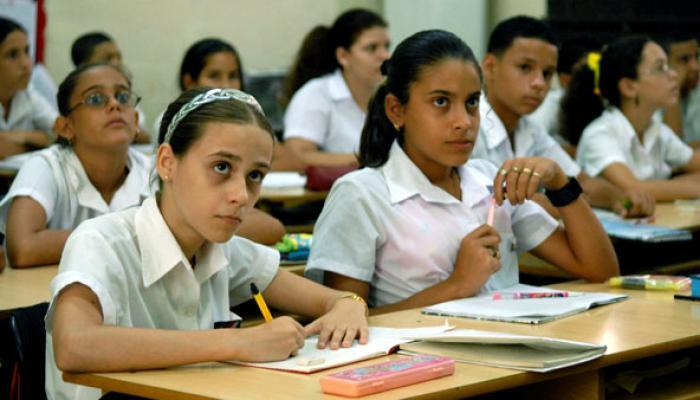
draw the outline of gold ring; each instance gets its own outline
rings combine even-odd
[[[499,174],[499,175],[503,176],[507,174],[508,174],[508,170],[504,169],[500,169]]]
[[[533,171],[532,174],[532,176],[539,178],[543,177],[542,176],[541,173],[537,172],[538,171]]]
[[[514,166],[510,169],[515,172],[520,172],[520,168],[516,166]]]
[[[529,175],[532,174],[532,170],[531,169],[526,167],[527,168],[523,168],[522,172]]]

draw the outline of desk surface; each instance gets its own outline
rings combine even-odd
[[[301,187],[297,187],[295,188],[262,188],[259,201],[284,202],[294,201],[305,202],[325,200],[328,194],[328,191],[311,191]]]
[[[55,265],[26,269],[18,269],[6,268],[0,275],[0,310],[7,310],[27,306],[46,301],[50,298],[50,293],[49,286],[50,282],[57,273],[58,267]]]
[[[627,291],[631,296],[630,300],[598,308],[573,316],[541,325],[514,324],[451,318],[450,323],[461,327],[546,336],[608,344],[608,348],[604,357],[578,366],[544,374],[464,364],[459,363],[453,376],[396,389],[365,398],[459,398],[498,391],[539,382],[547,381],[542,391],[543,398],[600,398],[603,392],[603,384],[600,369],[608,366],[683,349],[700,346],[700,303],[673,300],[672,294]],[[240,398],[252,399],[273,398],[285,399],[340,398],[325,395],[320,391],[319,378],[326,373],[376,363],[377,359],[314,374],[305,375],[215,363],[204,364],[179,368],[131,373],[64,374],[64,378],[71,382],[139,395],[173,399]],[[442,324],[445,318],[420,314],[416,309],[371,318],[371,324],[379,326],[409,327]],[[602,285],[571,283],[557,286],[566,289],[601,291],[610,289]]]
[[[694,230],[700,230],[700,205],[677,205],[671,202],[661,203],[656,204],[654,225],[672,228]]]

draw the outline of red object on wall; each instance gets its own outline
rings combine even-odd
[[[44,59],[45,38],[44,35],[46,23],[45,0],[36,0],[36,8],[37,12],[36,21],[36,58],[35,63],[43,63]]]

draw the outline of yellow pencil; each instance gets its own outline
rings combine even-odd
[[[254,283],[250,283],[250,287],[252,295],[258,306],[266,322],[270,322],[273,318],[267,306],[263,297],[260,293],[257,287]]]

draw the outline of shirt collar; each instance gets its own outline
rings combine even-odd
[[[641,143],[636,133],[635,129],[624,113],[616,107],[611,107],[609,111],[618,122],[622,128],[620,131],[630,142],[635,143],[649,151],[653,146],[660,134],[660,129],[661,125],[657,120],[652,119],[649,127],[642,133],[643,143]]]
[[[330,78],[329,83],[329,89],[330,95],[333,100],[341,100],[353,98],[348,87],[342,74],[342,69],[336,69]]]
[[[381,170],[387,183],[391,203],[396,204],[419,194],[426,202],[449,204],[457,204],[461,202],[445,191],[431,183],[428,179],[406,154],[398,143],[394,142],[391,147],[388,160]],[[468,168],[463,166],[459,168],[460,180],[460,185],[462,189],[462,203],[472,206],[490,193],[485,186],[489,183],[484,183],[470,172]]]
[[[486,141],[486,147],[490,150],[498,148],[504,141],[510,146],[506,128],[496,112],[490,105],[486,96],[482,93],[479,106],[480,110],[481,118],[480,126]]]
[[[100,194],[89,179],[80,160],[72,149],[66,149],[66,154],[65,158],[68,165],[68,177],[72,187],[76,188],[78,202],[81,206],[97,210],[101,212],[106,213],[110,211],[109,207]],[[140,204],[142,199],[149,196],[150,187],[148,181],[148,174],[142,173],[139,169],[147,169],[147,166],[142,165],[135,159],[134,150],[129,149],[126,167],[130,170],[125,180],[122,185],[118,190],[126,203],[124,204],[135,205]]]
[[[135,216],[135,229],[141,254],[142,276],[144,286],[148,287],[163,277],[170,271],[180,265],[192,270],[191,266],[171,231],[164,220],[154,195],[145,200]],[[228,261],[226,257],[221,244],[208,242],[194,255],[197,262],[196,267],[193,271],[197,281],[201,284],[228,265]]]

